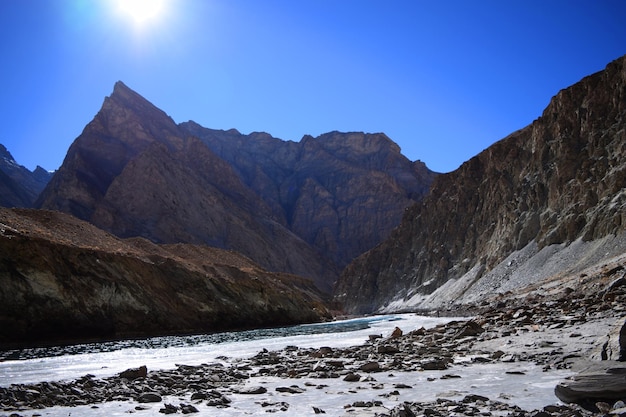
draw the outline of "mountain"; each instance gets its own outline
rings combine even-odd
[[[18,164],[6,147],[0,144],[0,206],[9,207],[32,207],[37,197],[45,187],[52,176],[52,174],[39,166],[32,172],[23,166]]]
[[[141,238],[122,240],[72,216],[55,211],[0,208],[0,347],[41,343],[78,341],[174,334],[209,332],[320,321],[329,318],[318,291],[309,280],[285,274],[267,272],[249,259],[234,252],[190,244],[158,245]]]
[[[465,163],[454,172],[436,177],[428,197],[406,211],[401,223],[383,243],[359,257],[345,269],[337,285],[336,300],[343,303],[347,311],[355,313],[409,309],[448,307],[452,304],[479,303],[490,295],[514,290],[528,284],[538,284],[568,273],[577,273],[594,263],[626,251],[626,61],[625,56],[608,65],[603,71],[586,77],[576,84],[559,92],[551,101],[541,116],[530,125],[501,140]]]
[[[158,243],[194,243],[235,250],[249,257],[268,270],[286,272],[314,279],[320,289],[330,293],[341,268],[353,258],[381,241],[399,222],[404,209],[425,194],[434,176],[423,164],[410,162],[400,154],[400,149],[384,135],[334,133],[315,138],[306,137],[300,143],[286,142],[261,133],[242,135],[233,130],[224,132],[206,129],[192,122],[177,125],[169,116],[119,81],[98,113],[71,146],[62,165],[38,199],[36,207],[70,213],[120,237],[143,237]]]
[[[264,133],[241,134],[235,130],[223,131],[208,129],[193,122],[180,124],[191,134],[199,138],[215,153],[234,167],[241,179],[271,208],[274,218],[325,255],[342,268],[357,256],[381,242],[400,221],[405,208],[418,201],[426,194],[436,174],[419,161],[412,162],[402,155],[399,147],[384,134],[349,133],[331,132],[318,137],[306,136],[299,142],[286,142]]]

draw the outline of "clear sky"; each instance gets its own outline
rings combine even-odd
[[[98,111],[105,96],[110,95],[117,79],[122,81],[179,122],[193,120],[206,127],[218,129],[237,128],[242,134],[262,130],[282,139],[298,141],[304,134],[318,135],[332,130],[383,132],[400,145],[408,159],[421,160],[437,172],[449,172],[496,141],[537,119],[553,95],[626,53],[626,0],[177,0],[161,0],[160,9],[148,17],[136,18],[117,0],[0,0],[0,81],[0,140],[20,163],[33,170],[37,164],[51,170],[59,167],[71,143]]]

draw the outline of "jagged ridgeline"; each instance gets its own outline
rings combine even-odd
[[[38,165],[35,170],[31,171],[16,162],[14,158],[4,145],[0,144],[0,207],[31,207],[52,176],[52,174]]]
[[[121,237],[143,237],[158,243],[194,243],[238,251],[268,270],[292,273],[312,279],[322,291],[330,293],[341,269],[355,257],[382,241],[399,222],[405,209],[425,196],[435,175],[421,162],[411,162],[401,154],[399,147],[383,134],[347,133],[332,132],[316,138],[307,136],[299,142],[282,141],[264,133],[241,134],[235,130],[223,131],[204,128],[193,122],[177,125],[169,116],[119,81],[98,113],[71,146],[62,165],[36,203],[39,208],[64,211]]]
[[[626,56],[608,64],[605,70],[591,75],[556,95],[540,117],[531,124],[498,142],[465,163],[457,171],[437,177],[428,196],[406,212],[401,224],[385,242],[358,258],[346,268],[337,286],[336,297],[350,312],[361,313],[408,308],[441,308],[453,303],[482,302],[490,295],[514,290],[524,285],[575,273],[600,260],[623,253],[626,249],[624,234],[626,224]]]
[[[383,134],[331,132],[316,138],[306,136],[298,143],[276,139],[265,133],[242,134],[236,131],[209,130],[191,121],[177,125],[169,116],[119,81],[97,114],[71,146],[61,167],[33,193],[19,177],[0,176],[12,199],[6,206],[36,207],[30,210],[0,209],[0,343],[32,343],[209,331],[321,321],[330,318],[326,305],[339,272],[350,260],[381,242],[400,221],[403,211],[426,194],[435,175],[421,162],[411,162],[402,155],[398,146]],[[17,165],[7,150],[4,165],[23,176],[35,174]]]

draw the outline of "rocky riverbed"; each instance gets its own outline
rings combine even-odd
[[[178,365],[175,369],[156,370],[141,367],[100,379],[90,374],[70,381],[53,381],[0,387],[0,407],[7,416],[106,415],[133,413],[146,416],[168,414],[253,415],[271,413],[282,415],[324,414],[334,416],[525,416],[544,417],[555,416],[626,415],[626,383],[620,379],[626,376],[619,336],[626,316],[626,282],[622,268],[605,269],[602,278],[589,285],[542,292],[535,291],[522,297],[493,300],[477,306],[472,319],[451,322],[428,329],[396,329],[390,334],[373,334],[362,345],[345,348],[292,346],[272,352],[260,346],[257,354],[247,358],[220,357],[217,361],[196,365]],[[546,397],[546,403],[532,409],[520,407],[519,392],[541,384],[549,386],[541,392],[555,391],[572,404],[562,403],[557,396]],[[502,386],[483,390],[481,381],[488,374]],[[609,375],[617,386],[606,385],[602,375]]]

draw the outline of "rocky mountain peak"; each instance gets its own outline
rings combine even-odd
[[[8,150],[4,145],[0,144],[0,158],[1,158],[7,162],[11,162],[15,163],[15,160],[11,153]]]
[[[400,153],[400,148],[384,134],[348,133],[333,132],[316,138],[304,138],[300,143],[278,139],[265,132],[254,132],[246,136],[234,129],[225,131],[205,128],[192,121],[178,125],[165,113],[119,81],[98,113],[72,145],[63,164],[38,201],[38,207],[71,213],[121,237],[141,236],[162,243],[198,243],[239,251],[272,271],[288,272],[314,279],[318,287],[329,293],[340,269],[356,256],[380,242],[399,222],[405,208],[423,197],[435,176],[426,167],[415,165]]]
[[[25,167],[19,164],[5,146],[0,143],[0,206],[9,207],[31,207],[39,194],[44,188],[50,179],[52,174],[39,166],[32,172]]]
[[[349,153],[366,154],[373,154],[383,152],[391,152],[400,154],[401,151],[399,146],[383,133],[349,132],[345,133],[334,131],[318,136],[315,140],[327,149],[345,154]]]

